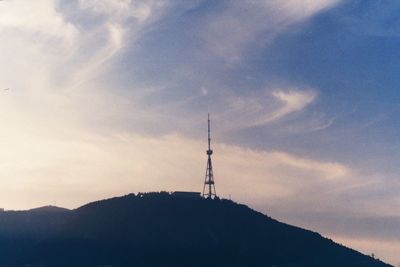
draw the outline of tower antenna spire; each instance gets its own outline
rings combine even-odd
[[[211,148],[211,139],[210,118],[210,114],[208,114],[208,149],[206,152],[208,157],[207,164],[205,179],[202,195],[204,198],[208,198],[211,199],[217,197],[215,188],[215,184],[213,174],[211,156],[213,152]]]

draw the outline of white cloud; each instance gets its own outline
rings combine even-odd
[[[316,97],[315,93],[312,91],[289,91],[277,90],[273,92],[273,96],[277,99],[282,102],[283,105],[277,110],[272,113],[269,117],[263,120],[259,120],[256,124],[265,124],[265,123],[277,120],[292,113],[300,111],[306,107],[314,101]]]
[[[50,91],[51,93],[60,92],[68,88],[78,86],[83,83],[94,79],[103,73],[109,61],[123,49],[129,36],[130,46],[150,20],[155,19],[156,13],[161,11],[166,4],[159,1],[103,1],[81,0],[79,9],[67,12],[76,12],[80,16],[74,16],[74,20],[69,19],[73,14],[62,13],[68,11],[60,9],[55,0],[41,0],[30,2],[17,0],[13,1],[4,1],[0,6],[0,38],[1,62],[8,62],[0,67],[1,75],[0,83],[20,90]],[[92,13],[100,13],[105,15],[102,19],[98,19],[95,25],[86,24],[85,18],[96,19],[96,15]],[[127,20],[134,17],[134,21]],[[23,80],[17,78],[23,76]]]
[[[0,65],[0,84],[5,87],[11,87],[11,96],[5,100],[14,104],[0,107],[3,112],[10,114],[14,112],[23,113],[28,111],[50,121],[56,121],[59,114],[77,121],[98,112],[96,104],[106,101],[99,96],[106,97],[107,91],[102,85],[92,82],[100,77],[104,76],[110,64],[126,45],[128,37],[131,46],[149,19],[154,19],[153,12],[163,7],[155,1],[148,2],[113,1],[91,1],[85,5],[86,9],[62,10],[55,0],[41,0],[30,2],[16,0],[2,2],[0,6],[0,37],[2,41],[0,45],[0,61],[4,63]],[[96,8],[98,3],[100,9],[94,12],[109,12],[107,16],[92,26],[79,19],[96,18],[90,8]],[[117,14],[116,9],[127,10],[127,14]],[[125,21],[129,16],[137,19],[131,23]],[[74,110],[67,115],[66,109]],[[64,12],[77,12],[70,15]],[[83,104],[90,102],[90,106]]]
[[[0,6],[0,32],[9,31],[19,31],[20,34],[35,33],[43,34],[48,37],[55,37],[61,39],[74,39],[77,33],[77,31],[73,25],[64,21],[60,13],[55,10],[55,2],[52,0],[38,0],[33,3],[19,0],[12,1],[4,1]]]
[[[51,79],[50,75],[60,62],[64,61],[64,56],[73,52],[80,35],[79,30],[73,25],[65,21],[60,13],[56,11],[54,2],[49,0],[41,0],[33,2],[20,1],[5,1],[0,6],[0,37],[2,41],[0,44],[0,62],[1,60],[0,70],[2,74],[0,77],[0,83],[8,87],[27,92],[36,91],[49,85]]]

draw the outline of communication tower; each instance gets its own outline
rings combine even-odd
[[[217,197],[215,187],[212,165],[211,156],[214,152],[211,150],[211,146],[210,125],[210,116],[208,113],[208,149],[206,152],[208,157],[207,164],[205,179],[202,195],[204,198],[208,198],[211,199]]]

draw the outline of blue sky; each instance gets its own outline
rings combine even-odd
[[[33,3],[20,0],[5,0],[0,2],[1,87],[11,89],[3,92],[0,101],[0,141],[2,148],[0,152],[0,203],[7,209],[24,209],[51,203],[72,208],[93,200],[131,192],[166,190],[201,190],[206,162],[206,131],[207,113],[211,112],[217,193],[247,204],[280,220],[314,230],[366,253],[373,253],[393,264],[399,264],[400,234],[399,160],[400,102],[398,70],[400,66],[400,5],[397,1],[347,0],[194,1],[74,0],[38,0]]]

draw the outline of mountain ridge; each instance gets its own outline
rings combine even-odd
[[[92,202],[72,210],[57,210],[57,212],[37,212],[30,210],[23,212],[5,212],[0,215],[0,249],[12,253],[0,255],[0,266],[23,266],[27,264],[34,266],[97,266],[101,265],[118,266],[259,266],[318,266],[387,267],[392,266],[335,243],[331,240],[323,237],[318,233],[280,222],[250,208],[226,199],[211,200],[200,198],[180,198],[166,192],[155,193],[133,194]]]

